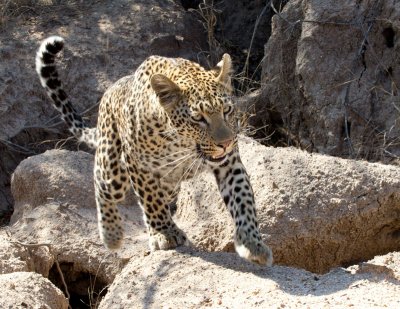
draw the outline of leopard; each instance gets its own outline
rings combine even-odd
[[[137,196],[149,238],[150,251],[172,249],[182,245],[191,245],[187,236],[176,224],[171,213],[183,181],[194,177],[205,170],[213,174],[223,201],[232,218],[234,225],[233,241],[236,252],[240,257],[256,264],[271,266],[273,262],[272,250],[262,240],[257,218],[254,195],[246,170],[239,155],[238,138],[240,130],[237,118],[238,109],[236,105],[232,82],[233,66],[230,54],[224,54],[216,66],[208,69],[193,61],[181,58],[174,58],[152,55],[142,62],[132,74],[121,78],[107,89],[100,100],[96,127],[90,127],[73,105],[63,86],[56,63],[56,57],[64,48],[64,38],[57,36],[50,36],[42,41],[36,55],[36,68],[41,84],[73,136],[94,149],[94,184],[98,227],[101,240],[108,249],[113,250],[120,248],[124,237],[122,218],[117,205],[123,201],[131,187]]]

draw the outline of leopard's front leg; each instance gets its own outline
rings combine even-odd
[[[157,250],[163,250],[172,249],[178,246],[188,244],[188,239],[184,232],[177,227],[171,216],[169,204],[174,200],[171,188],[166,184],[161,182],[160,179],[151,173],[145,170],[137,170],[132,165],[130,168],[130,176],[133,187],[140,200],[140,204],[144,213],[144,218],[149,234],[149,246],[152,251]]]
[[[257,219],[253,192],[245,169],[240,159],[238,151],[230,155],[227,162],[218,167],[213,167],[213,171],[215,176],[223,199],[230,213],[234,220],[235,226],[235,233],[234,237],[235,249],[240,256],[250,261],[258,264],[271,266],[273,261],[272,252],[270,248],[263,243],[260,233]]]

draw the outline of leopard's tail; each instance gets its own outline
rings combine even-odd
[[[36,70],[39,76],[42,86],[46,89],[48,96],[52,99],[54,107],[61,113],[61,117],[68,126],[69,129],[79,141],[86,143],[90,147],[95,148],[97,147],[96,128],[91,128],[87,127],[80,114],[75,110],[63,88],[62,82],[60,81],[55,63],[55,56],[63,49],[64,43],[63,37],[55,36],[50,36],[41,43],[36,55]]]

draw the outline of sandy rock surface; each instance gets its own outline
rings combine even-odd
[[[32,267],[30,262],[31,258],[29,253],[26,248],[21,248],[17,245],[10,242],[6,234],[1,232],[0,237],[0,274],[4,274],[13,272],[24,271],[31,271]]]
[[[23,308],[58,309],[68,309],[68,302],[62,292],[52,284],[49,280],[34,272],[15,272],[13,273],[0,275],[0,308],[8,308],[12,309]]]
[[[254,191],[261,231],[266,242],[273,249],[275,262],[279,264],[296,266],[320,273],[327,272],[332,266],[347,265],[371,258],[377,254],[400,249],[399,235],[400,225],[400,169],[396,167],[359,161],[341,159],[317,154],[312,154],[292,148],[269,148],[261,145],[248,138],[243,138],[239,145],[242,159],[247,169]],[[232,251],[233,224],[220,196],[212,175],[205,173],[183,185],[179,199],[177,216],[181,227],[186,230],[195,245],[205,250]]]
[[[266,119],[261,111],[265,111],[277,127],[273,129],[288,143],[311,151],[344,157],[378,160],[390,160],[400,154],[400,148],[397,142],[399,134],[398,118],[400,71],[398,64],[400,52],[399,32],[400,28],[400,6],[397,0],[378,1],[370,0],[363,1],[341,0],[337,1],[303,0],[293,0],[286,4],[280,17],[275,15],[272,20],[272,33],[266,46],[262,81],[264,89],[256,108],[260,121]],[[265,124],[272,124],[266,120]]]
[[[177,252],[171,251],[154,253],[142,259],[132,259],[114,281],[99,308],[204,308],[318,308],[398,308],[400,304],[400,272],[399,267],[400,257],[399,253],[388,254],[349,269],[337,268],[327,274],[319,276],[300,269],[277,266],[263,268],[247,263],[231,253],[212,253],[196,252],[186,249],[181,249]]]
[[[50,269],[54,262],[54,256],[49,252],[48,247],[44,246],[36,247],[28,247],[19,243],[5,230],[0,230],[0,274],[5,274],[15,272],[24,272],[32,271],[41,274],[45,277],[48,277]]]

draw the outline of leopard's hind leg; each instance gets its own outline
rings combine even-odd
[[[96,151],[94,172],[96,201],[97,207],[98,221],[100,236],[107,248],[112,249],[119,248],[122,242],[123,234],[122,220],[117,207],[117,203],[121,202],[125,199],[126,193],[130,186],[129,178],[123,161],[121,155],[121,143],[116,126],[109,115],[105,120],[99,119],[99,123],[100,127],[107,124],[107,130],[102,130],[98,138],[98,146]]]

